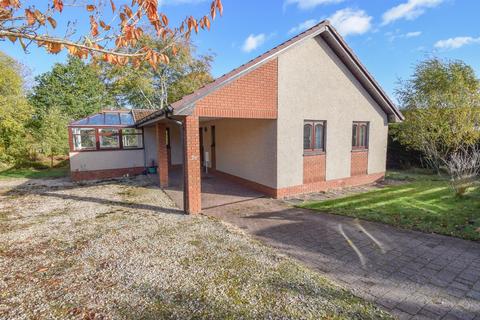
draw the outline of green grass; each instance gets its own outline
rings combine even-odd
[[[404,184],[389,186],[382,189],[337,199],[303,204],[299,207],[380,222],[404,228],[447,235],[473,240],[480,240],[480,189],[478,185],[468,190],[467,194],[462,197],[457,197],[449,187],[448,180],[444,177],[424,173],[395,171],[388,174],[386,178],[405,181]]]
[[[69,168],[65,166],[61,167],[58,167],[42,169],[36,168],[11,168],[0,171],[0,179],[10,179],[23,178],[36,179],[55,178],[59,178],[64,177],[68,175]]]

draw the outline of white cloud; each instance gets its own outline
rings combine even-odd
[[[409,32],[405,34],[406,39],[407,38],[411,38],[420,36],[423,33],[420,31],[416,31],[414,32]]]
[[[313,19],[310,19],[305,21],[290,29],[288,33],[290,34],[294,34],[299,33],[308,29],[309,29],[318,23],[317,20]]]
[[[299,9],[304,10],[311,9],[316,7],[320,5],[333,4],[342,2],[345,0],[285,0],[284,5],[284,10],[288,5],[292,4],[296,4]]]
[[[401,33],[399,29],[396,30],[392,32],[386,32],[385,35],[386,36],[388,37],[388,40],[392,42],[397,39],[408,38],[412,38],[420,36],[422,33],[421,31],[417,31],[405,33]]]
[[[248,53],[255,50],[263,44],[266,40],[266,35],[262,33],[257,35],[251,34],[248,36],[243,45],[242,48],[243,51]]]
[[[333,26],[344,36],[350,35],[361,34],[365,33],[371,29],[371,23],[372,17],[368,15],[365,11],[361,10],[355,10],[350,8],[346,8],[336,12],[328,18]]]
[[[385,12],[382,17],[383,20],[382,25],[386,25],[400,19],[413,20],[423,14],[427,8],[432,8],[437,6],[441,4],[444,0],[408,0],[408,1],[392,8]]]
[[[434,46],[435,48],[440,49],[455,49],[463,47],[463,46],[477,43],[480,44],[480,37],[476,38],[471,37],[467,36],[468,37],[458,37],[437,41]]]

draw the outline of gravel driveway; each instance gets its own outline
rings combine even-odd
[[[219,319],[297,318],[306,319],[335,318],[344,319],[377,319],[390,318],[386,313],[334,285],[323,277],[258,242],[238,229],[213,218],[184,216],[163,192],[144,179],[136,179],[95,184],[76,185],[64,180],[32,182],[26,181],[0,183],[0,319],[9,319]]]

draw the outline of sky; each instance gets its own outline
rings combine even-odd
[[[240,0],[223,0],[224,14],[221,18],[214,21],[209,32],[202,32],[191,37],[197,48],[197,54],[214,54],[215,58],[212,67],[213,76],[218,77],[312,26],[322,20],[329,19],[363,63],[391,97],[395,100],[395,90],[400,79],[406,79],[412,74],[414,65],[428,57],[460,59],[472,66],[480,78],[480,22],[477,15],[480,10],[480,1],[476,0]],[[0,44],[0,49],[18,60],[30,69],[32,77],[50,70],[54,63],[66,61],[66,54],[50,55],[41,49],[30,47],[28,55],[18,46],[3,40]],[[187,15],[199,16],[209,12],[209,0],[160,0],[161,10],[167,14],[170,19],[170,24],[175,24]],[[58,18],[59,26],[72,18],[78,20],[77,27],[79,31],[88,27],[87,17],[78,13],[78,9],[74,12],[65,12],[65,17]]]

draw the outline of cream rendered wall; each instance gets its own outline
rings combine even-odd
[[[156,133],[156,129],[155,125],[151,125],[153,126],[144,127],[144,141],[146,160],[146,165],[149,166],[151,165],[152,161],[154,161],[155,165],[158,165],[157,143]]]
[[[70,163],[71,171],[84,171],[101,170],[116,169],[138,167],[144,167],[144,150],[122,150],[120,151],[105,151],[83,152],[70,152]]]
[[[370,121],[369,157],[368,174],[384,172],[386,165],[386,154],[388,127],[387,116],[322,39],[318,37],[314,39],[309,39],[280,55],[278,60],[279,76],[279,100],[277,129],[278,135],[277,142],[278,180],[277,187],[281,188],[303,184],[303,120],[327,120],[326,145],[326,180],[350,177],[352,126],[352,121]]]
[[[276,150],[275,152],[276,129],[275,120],[230,119],[223,119],[216,121],[211,121],[207,123],[201,123],[202,127],[208,126],[207,132],[204,131],[204,148],[211,153],[211,125],[215,125],[216,129],[216,169],[223,172],[233,175],[274,188],[276,185]]]

